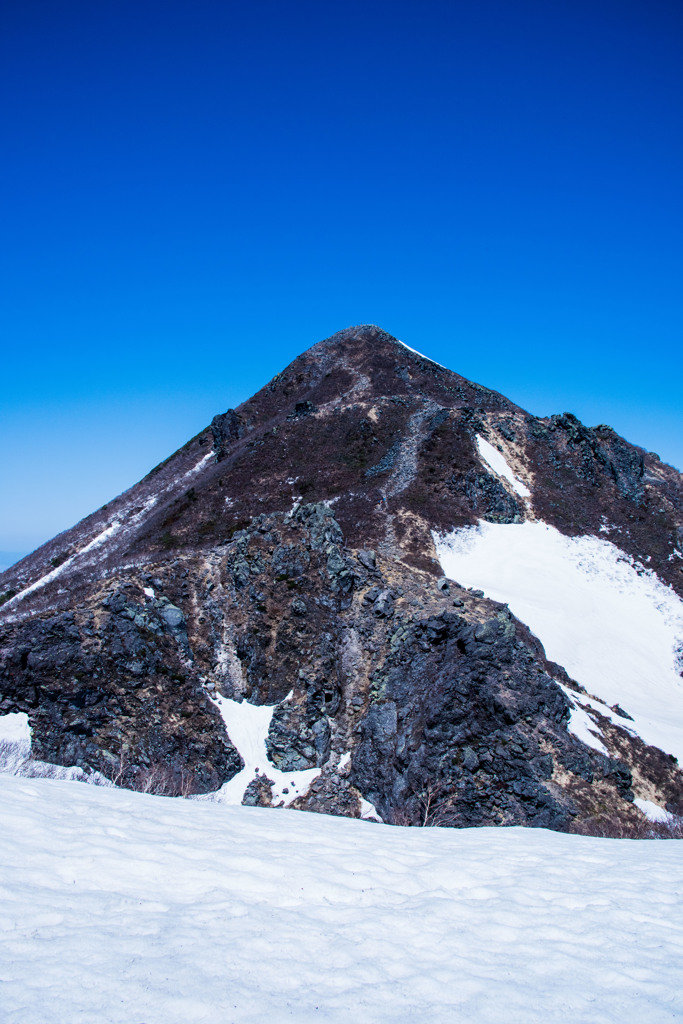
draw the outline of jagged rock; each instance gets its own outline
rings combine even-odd
[[[377,616],[385,617],[389,617],[393,614],[394,606],[394,599],[390,590],[382,590],[376,597],[373,604],[373,610]]]
[[[273,800],[272,791],[274,783],[263,774],[258,772],[254,779],[248,784],[242,799],[242,805],[247,806],[258,806],[265,807],[272,806]]]
[[[184,616],[181,610],[177,607],[171,604],[167,604],[161,611],[161,616],[169,627],[175,628],[184,624]],[[144,617],[140,617],[142,622],[144,622]]]
[[[362,550],[358,552],[358,561],[370,571],[374,571],[376,568],[376,556],[375,552],[371,550],[369,551]]]
[[[220,462],[224,458],[231,443],[235,442],[240,436],[242,432],[241,418],[231,409],[224,414],[215,416],[211,424],[211,430],[213,442],[213,450],[216,462]]]

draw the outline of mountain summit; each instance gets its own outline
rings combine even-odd
[[[683,476],[604,426],[588,429],[569,413],[540,419],[412,350],[371,324],[347,329],[307,350],[244,405],[224,413],[137,485],[0,576],[0,713],[27,712],[35,755],[49,762],[95,770],[131,787],[158,783],[235,802],[288,806],[408,824],[525,824],[588,832],[683,811],[683,680]]]

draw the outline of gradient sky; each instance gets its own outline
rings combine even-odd
[[[605,421],[629,439],[683,468],[683,6],[680,2],[475,0],[468,2],[275,2],[23,0],[3,5],[0,15],[0,143],[0,265],[0,550],[29,551],[122,491],[226,408],[245,399],[307,346],[352,323],[374,322],[426,354],[541,415],[570,410],[590,425]]]

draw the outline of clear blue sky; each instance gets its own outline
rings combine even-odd
[[[536,414],[571,410],[588,423],[608,422],[627,437],[683,468],[683,6],[679,1],[475,0],[468,2],[239,2],[200,0],[22,1],[3,5],[0,21],[1,134],[0,363],[0,549],[27,551],[126,488],[224,409],[244,399],[307,346],[351,323],[374,322],[464,375],[501,391]]]

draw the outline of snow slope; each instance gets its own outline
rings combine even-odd
[[[683,844],[672,841],[650,842],[603,840],[525,829],[404,829],[339,818],[164,798],[62,782],[0,776],[0,938],[1,1020],[18,1024],[242,1024],[332,1022],[527,1024],[570,1021],[574,1024],[658,1024],[683,1017]]]
[[[680,675],[683,646],[683,603],[673,591],[663,585],[653,573],[638,570],[618,548],[605,539],[589,536],[569,538],[540,521],[509,525],[481,522],[478,527],[469,527],[444,536],[433,536],[444,573],[462,585],[481,588],[487,597],[508,604],[512,612],[543,642],[548,658],[564,666],[570,676],[607,705],[618,704],[636,720],[619,722],[634,727],[643,740],[677,757],[683,764],[683,680]]]

